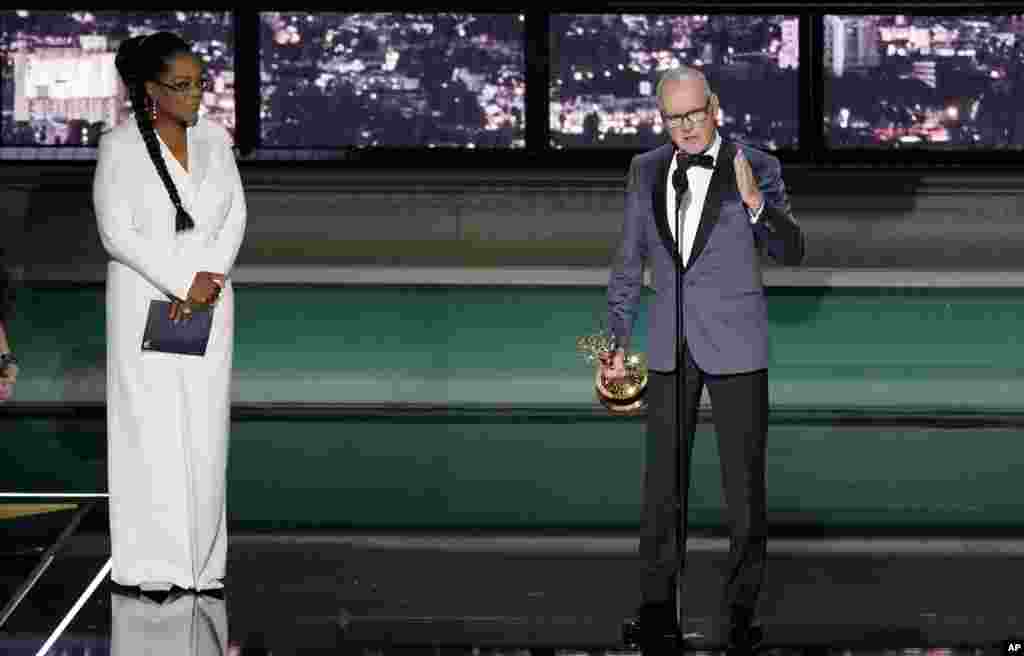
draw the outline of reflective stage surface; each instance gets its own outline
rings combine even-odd
[[[27,512],[19,519],[6,518],[0,570],[4,603],[23,592],[21,600],[0,626],[0,653],[7,654],[76,654],[360,654],[450,654],[543,656],[634,653],[620,644],[620,625],[638,604],[638,565],[635,535],[403,535],[238,533],[232,534],[225,594],[216,596],[181,593],[147,596],[116,588],[105,573],[110,546],[100,529],[105,513],[100,500],[82,529],[67,531],[84,504]],[[1024,634],[1024,608],[1018,591],[1024,576],[1024,546],[1017,540],[885,540],[804,538],[772,540],[761,608],[766,633],[765,654],[896,654],[917,655],[1010,653],[1006,640]],[[713,617],[727,542],[715,536],[696,536],[690,541],[684,629],[697,651],[711,654],[721,650],[721,632]],[[22,582],[35,576],[35,584],[25,591]],[[53,556],[41,572],[39,562]]]

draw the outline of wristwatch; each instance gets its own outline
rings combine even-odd
[[[0,353],[0,371],[4,371],[9,365],[16,364],[18,363],[18,359],[13,355],[15,354],[7,352],[9,353]]]

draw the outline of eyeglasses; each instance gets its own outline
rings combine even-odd
[[[710,116],[709,110],[711,97],[709,96],[704,107],[700,109],[694,110],[681,115],[668,115],[662,114],[662,118],[665,125],[670,129],[681,127],[688,129],[703,125],[707,121]]]
[[[184,81],[173,84],[164,83],[158,80],[153,80],[158,84],[177,94],[183,95],[189,93],[192,89],[196,89],[202,93],[211,91],[213,88],[213,83],[211,79],[207,78],[201,78],[195,83],[188,81]]]

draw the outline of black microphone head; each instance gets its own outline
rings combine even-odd
[[[677,165],[672,177],[672,183],[678,195],[684,193],[688,188],[688,180],[684,168]]]

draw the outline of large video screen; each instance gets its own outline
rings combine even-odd
[[[2,97],[2,142],[5,157],[11,156],[11,146],[65,146],[92,147],[93,155],[100,134],[131,116],[131,106],[114,64],[116,52],[121,42],[133,36],[160,31],[174,32],[189,42],[205,64],[206,73],[213,82],[213,88],[204,94],[200,113],[221,123],[233,134],[235,123],[233,22],[231,12],[177,11],[151,12],[115,11],[58,11],[0,10],[0,46],[4,54]]]
[[[904,149],[908,148],[1021,149],[1024,143],[1024,15],[1015,16],[825,15],[824,24],[823,68],[826,145],[833,148]]]
[[[798,144],[798,116],[799,20],[797,16],[768,15],[562,14],[550,17],[550,81],[549,120],[550,146],[557,149],[586,148],[615,148],[648,149],[667,142],[656,100],[657,79],[665,70],[681,64],[702,69],[720,99],[719,128],[721,135],[768,150],[795,148]]]
[[[426,13],[296,13],[264,12],[260,14],[261,134],[263,148],[484,148],[505,149],[525,147],[525,86],[524,15],[518,14]]]

